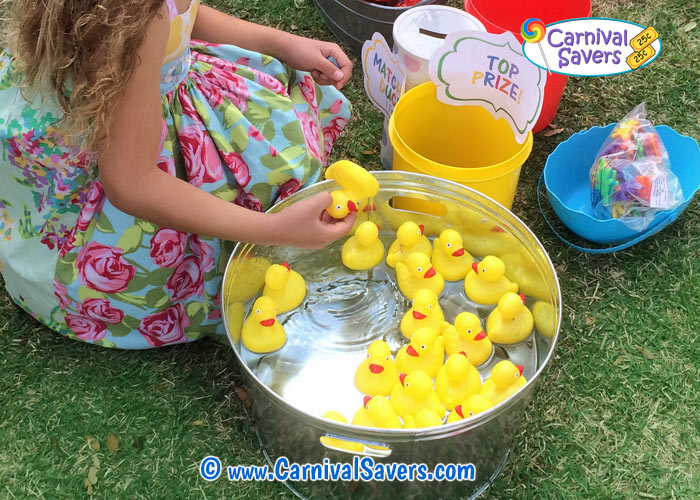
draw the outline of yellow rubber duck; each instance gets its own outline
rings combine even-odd
[[[432,265],[443,277],[446,281],[457,281],[465,278],[466,274],[470,270],[474,260],[470,253],[464,249],[461,235],[456,231],[452,229],[445,229],[433,242]]]
[[[260,296],[254,303],[251,311],[242,328],[241,337],[244,346],[250,351],[256,353],[266,353],[275,351],[281,348],[286,343],[286,334],[281,324],[277,321],[275,305],[274,301],[270,298],[265,296]]]
[[[456,316],[454,326],[447,323],[442,331],[445,343],[445,351],[448,356],[457,353],[464,353],[472,365],[479,366],[489,359],[493,352],[493,346],[491,341],[482,329],[481,322],[478,316],[470,312],[462,312]]]
[[[272,264],[267,270],[265,274],[265,286],[263,290],[263,296],[269,297],[274,301],[277,308],[277,314],[281,314],[289,311],[299,306],[306,295],[306,284],[302,276],[294,270],[291,270],[287,261],[280,264]]]
[[[443,424],[442,417],[440,416],[432,410],[427,408],[422,408],[416,415],[409,414],[404,417],[404,429],[423,428],[439,426]]]
[[[398,415],[404,419],[407,415],[415,415],[422,409],[428,409],[434,412],[441,418],[445,415],[445,410],[444,406],[433,389],[433,382],[431,377],[424,372],[419,370],[406,375],[402,373],[401,382],[397,384],[392,391],[390,398],[390,402]]]
[[[331,192],[333,200],[331,204],[326,210],[334,218],[344,218],[351,211],[358,211],[361,207],[365,199],[375,196],[379,189],[379,184],[375,177],[364,168],[348,160],[341,160],[331,165],[326,169],[325,176],[326,179],[335,180],[343,189]]]
[[[481,387],[481,379],[479,373],[463,354],[460,353],[449,356],[444,366],[440,368],[435,378],[435,391],[442,402],[448,410],[454,409],[457,405],[461,403],[471,394],[479,394]]]
[[[444,316],[438,301],[438,297],[431,291],[427,289],[420,289],[416,293],[413,299],[411,309],[408,310],[402,318],[400,325],[401,332],[406,338],[410,338],[415,330],[425,327],[430,328],[440,335],[444,322]]]
[[[550,300],[551,294],[550,285],[540,271],[533,257],[525,246],[522,246],[510,252],[504,253],[499,253],[499,256],[504,263],[506,271],[505,274],[507,278],[519,285],[519,291],[530,297],[542,300]]]
[[[365,396],[362,407],[356,411],[352,421],[353,425],[369,427],[393,429],[402,428],[402,425],[392,404],[386,398],[379,396],[371,397]]]
[[[467,398],[465,402],[459,405],[455,406],[454,410],[449,414],[447,422],[450,423],[470,417],[482,412],[493,406],[493,403],[487,398],[481,394],[472,394]]]
[[[443,338],[430,328],[420,328],[414,332],[410,340],[409,344],[401,348],[396,355],[396,365],[400,372],[407,374],[421,370],[433,379],[444,362],[444,343]]]
[[[351,212],[357,212],[359,211],[357,203],[348,197],[349,193],[342,191],[335,191],[331,192],[332,202],[326,210],[332,218],[340,219],[344,218]]]
[[[470,271],[466,275],[464,284],[466,296],[475,303],[490,305],[496,304],[501,297],[507,292],[518,292],[518,285],[509,281],[504,275],[505,267],[503,261],[497,257],[493,256],[487,256],[478,263],[474,262]]]
[[[367,358],[360,364],[355,373],[355,385],[359,391],[366,395],[375,396],[388,396],[396,383],[400,380],[398,370],[392,357],[390,348],[388,344],[381,340],[376,340],[369,345]]]
[[[397,283],[400,290],[407,299],[412,300],[417,292],[421,289],[427,289],[433,292],[436,296],[440,295],[444,288],[444,279],[432,266],[429,257],[423,253],[419,252],[414,252],[407,257],[405,264],[400,262],[396,266]]]
[[[502,360],[493,367],[489,378],[483,383],[480,394],[489,399],[495,405],[503,401],[515,393],[528,382],[522,375],[523,371],[523,365],[514,365],[510,360]]]
[[[533,317],[531,312],[525,305],[525,297],[512,292],[508,292],[499,300],[496,308],[489,314],[486,324],[486,332],[491,341],[500,344],[513,344],[521,341],[527,338],[533,330]]]
[[[556,321],[554,307],[550,302],[538,301],[532,306],[532,314],[535,326],[540,334],[548,338],[553,337],[556,331]]]
[[[343,264],[349,268],[355,270],[366,270],[374,267],[381,262],[384,256],[384,245],[378,236],[379,232],[378,226],[373,222],[369,221],[365,221],[356,228],[354,235],[349,238],[342,246],[341,256]]]
[[[418,252],[423,253],[429,257],[432,255],[432,247],[430,242],[424,234],[424,226],[410,221],[402,223],[397,232],[397,239],[391,244],[387,253],[386,264],[393,268],[399,263],[403,263],[411,253]]]
[[[329,447],[358,453],[363,451],[364,446],[359,443],[326,436],[324,436],[319,439],[323,444]],[[321,417],[330,420],[347,424],[348,423],[345,417],[337,411],[328,411]]]

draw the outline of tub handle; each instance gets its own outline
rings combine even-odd
[[[333,450],[359,456],[378,457],[387,457],[391,455],[391,447],[384,443],[379,442],[362,440],[326,433],[318,439],[322,445],[327,448]]]

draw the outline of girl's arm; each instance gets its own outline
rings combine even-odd
[[[305,38],[272,28],[251,23],[233,17],[206,6],[200,4],[192,34],[193,38],[213,43],[233,44],[246,49],[270,55],[297,69],[311,72],[314,79],[323,85],[333,84],[340,90],[351,77],[352,63],[337,44]],[[338,67],[329,61],[327,57],[332,57],[337,61]]]
[[[139,49],[140,63],[130,80],[126,83],[109,132],[109,144],[98,154],[99,173],[107,198],[119,209],[132,215],[172,229],[229,240],[255,243],[320,248],[346,233],[354,221],[352,217],[336,222],[322,212],[331,202],[330,194],[323,193],[293,205],[275,215],[252,211],[220,199],[188,183],[160,170],[157,166],[161,129],[160,70],[169,32],[168,15],[164,12],[151,23],[144,45]]]

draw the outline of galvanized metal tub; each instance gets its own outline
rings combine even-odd
[[[352,462],[353,454],[322,443],[321,438],[331,436],[363,444],[362,454],[384,463],[424,463],[432,470],[437,463],[474,464],[476,472],[475,480],[459,482],[341,481],[312,481],[287,483],[299,496],[316,499],[339,498],[474,498],[484,491],[502,468],[526,406],[557,342],[561,313],[560,287],[552,264],[538,239],[519,219],[501,205],[467,187],[425,175],[396,171],[373,172],[381,187],[374,201],[377,210],[359,214],[358,223],[369,217],[381,226],[380,236],[387,242],[392,240],[399,225],[409,219],[425,226],[426,235],[433,237],[449,226],[463,234],[465,248],[475,256],[498,255],[505,261],[507,277],[519,282],[530,306],[534,300],[550,304],[554,314],[549,325],[539,325],[530,337],[517,345],[497,347],[494,356],[479,369],[484,380],[495,362],[505,358],[524,365],[528,383],[516,394],[488,411],[455,423],[424,429],[373,429],[334,422],[320,417],[327,410],[341,411],[350,421],[353,411],[362,405],[362,396],[353,386],[354,369],[365,355],[368,344],[379,338],[386,340],[395,352],[405,341],[398,330],[398,320],[411,305],[392,288],[393,273],[382,264],[370,273],[346,270],[339,259],[342,240],[321,252],[237,244],[225,272],[223,290],[224,320],[236,359],[248,379],[248,388],[261,447],[271,464],[283,456],[296,463]],[[260,292],[267,264],[286,261],[307,279],[308,295],[299,309],[278,317],[287,331],[287,344],[279,351],[265,355],[253,355],[240,345],[241,326],[253,300]],[[439,301],[449,322],[457,313],[468,309],[484,318],[492,308],[468,303],[460,282],[447,285]],[[325,181],[302,190],[271,209],[276,211],[320,191],[337,189],[335,182]],[[319,254],[328,260],[318,262]]]
[[[363,43],[372,38],[373,33],[378,32],[382,34],[389,44],[393,46],[393,23],[400,14],[416,5],[443,4],[446,0],[423,0],[412,7],[390,7],[359,0],[313,0],[314,4],[331,31],[339,41],[357,55],[361,53]]]

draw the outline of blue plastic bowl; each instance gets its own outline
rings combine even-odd
[[[672,171],[677,176],[683,190],[684,202],[675,209],[658,212],[648,227],[642,232],[633,230],[617,219],[600,220],[594,215],[590,199],[591,190],[589,172],[599,150],[616,124],[610,124],[604,127],[596,127],[573,134],[570,138],[560,144],[548,157],[543,172],[547,195],[553,209],[562,222],[573,232],[586,239],[597,243],[608,244],[625,242],[637,237],[644,233],[654,233],[671,223],[688,205],[700,187],[700,148],[693,138],[679,134],[669,127],[663,125],[655,127],[668,152]]]

